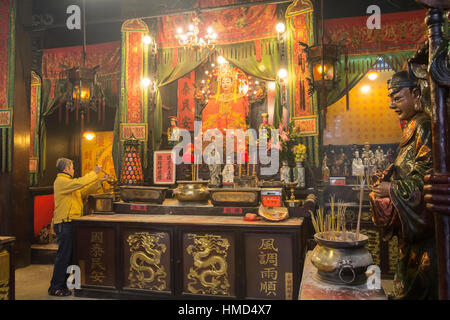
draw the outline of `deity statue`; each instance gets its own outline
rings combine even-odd
[[[177,117],[173,116],[170,116],[169,119],[170,123],[169,127],[167,131],[168,140],[168,144],[172,146],[178,144],[178,143],[180,139],[180,130],[178,126],[177,125],[178,120]]]
[[[425,210],[423,198],[424,177],[433,167],[431,120],[425,112],[421,100],[421,91],[418,85],[418,80],[407,71],[401,71],[394,74],[392,78],[388,83],[388,92],[391,102],[389,107],[397,113],[400,121],[406,121],[402,136],[398,155],[394,162],[384,172],[378,171],[374,178],[373,191],[369,196],[375,225],[382,228],[383,238],[386,242],[394,236],[398,236],[399,246],[399,257],[394,280],[393,291],[389,298],[414,300],[423,299],[438,299],[437,258],[434,227],[434,217],[432,213]]]
[[[328,183],[330,178],[330,172],[329,168],[327,164],[328,159],[326,154],[325,152],[322,164],[322,169],[321,167],[322,175],[322,180],[326,183]]]
[[[364,166],[363,161],[360,157],[359,155],[359,151],[355,151],[354,153],[354,157],[352,163],[352,176],[363,176],[364,174]]]
[[[378,146],[375,152],[375,156],[377,164],[377,168],[380,169],[384,169],[384,167],[382,166],[384,159],[384,152],[381,148],[381,146]]]
[[[262,122],[259,127],[259,133],[258,131],[259,136],[259,140],[266,139],[267,141],[270,140],[271,134],[271,129],[275,129],[274,128],[273,126],[269,124],[268,119],[268,113],[263,113],[261,114],[262,120]]]
[[[227,158],[227,162],[222,172],[222,181],[224,186],[232,186],[234,182],[234,175],[235,171],[234,164],[233,165],[230,158]]]
[[[370,144],[367,142],[366,142],[363,149],[361,156],[362,156],[364,166],[366,170],[367,171],[368,171],[371,160],[374,156],[374,154],[370,148]]]
[[[203,131],[216,128],[223,132],[226,129],[239,129],[246,130],[247,128],[246,118],[248,114],[248,110],[249,104],[247,96],[238,89],[238,72],[227,62],[221,63],[218,69],[217,84],[217,92],[215,96],[209,97],[208,102],[202,112],[202,117]]]
[[[337,169],[337,174],[336,176],[346,177],[349,176],[349,165],[347,157],[342,148],[341,147],[341,151],[340,155],[337,156],[336,165]]]
[[[221,183],[221,175],[222,171],[221,164],[221,159],[220,154],[217,149],[214,136],[213,138],[212,136],[212,140],[210,144],[211,151],[210,155],[206,156],[208,157],[208,166],[210,173],[210,175],[209,186],[214,187],[219,187]]]

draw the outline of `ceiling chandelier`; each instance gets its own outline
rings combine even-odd
[[[203,35],[200,33],[199,26],[200,20],[197,12],[195,12],[192,20],[192,24],[190,24],[187,31],[183,33],[183,29],[181,27],[177,29],[177,32],[175,36],[178,41],[180,45],[194,50],[200,50],[206,48],[213,49],[216,43],[217,35],[211,26],[207,27],[206,31]]]

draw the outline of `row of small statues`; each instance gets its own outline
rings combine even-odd
[[[339,155],[332,149],[329,154],[325,153],[322,165],[322,171],[328,169],[330,173],[330,176],[339,177],[360,176],[368,174],[373,175],[378,170],[384,170],[388,164],[393,162],[394,158],[394,151],[390,147],[386,153],[379,145],[374,152],[370,149],[370,144],[366,143],[360,153],[357,146],[353,145],[351,149],[352,159],[348,158],[342,147]]]

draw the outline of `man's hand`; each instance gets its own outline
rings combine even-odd
[[[97,174],[102,171],[102,166],[101,165],[97,165],[94,169],[94,172]]]
[[[391,184],[390,182],[381,182],[379,185],[373,188],[373,192],[375,196],[379,198],[388,197]]]

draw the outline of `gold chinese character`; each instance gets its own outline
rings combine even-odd
[[[276,281],[266,281],[260,283],[260,292],[263,292],[268,296],[272,294],[272,295],[276,296]]]
[[[101,260],[101,258],[92,258],[91,263],[91,270],[98,269],[105,271],[105,266],[103,264]]]
[[[95,242],[99,243],[103,243],[103,232],[91,232],[91,243],[95,243]]]
[[[262,272],[261,270],[261,278],[263,279],[267,278],[268,279],[277,280],[277,275],[278,273],[276,269],[272,267],[270,268],[264,268]]]
[[[273,239],[261,239],[261,244],[259,248],[257,249],[268,250],[272,250],[278,252],[278,248],[276,248],[274,247],[274,243],[275,239],[271,238]]]
[[[103,273],[104,272],[98,271],[93,271],[90,275],[90,277],[94,283],[95,282],[103,283],[103,281],[105,277]]]
[[[104,252],[103,248],[99,243],[95,243],[91,246],[90,251],[91,257],[102,257],[102,256]]]
[[[261,252],[259,255],[259,263],[265,265],[270,264],[274,266],[278,266],[278,259],[277,261],[278,256],[277,253],[265,253]]]

